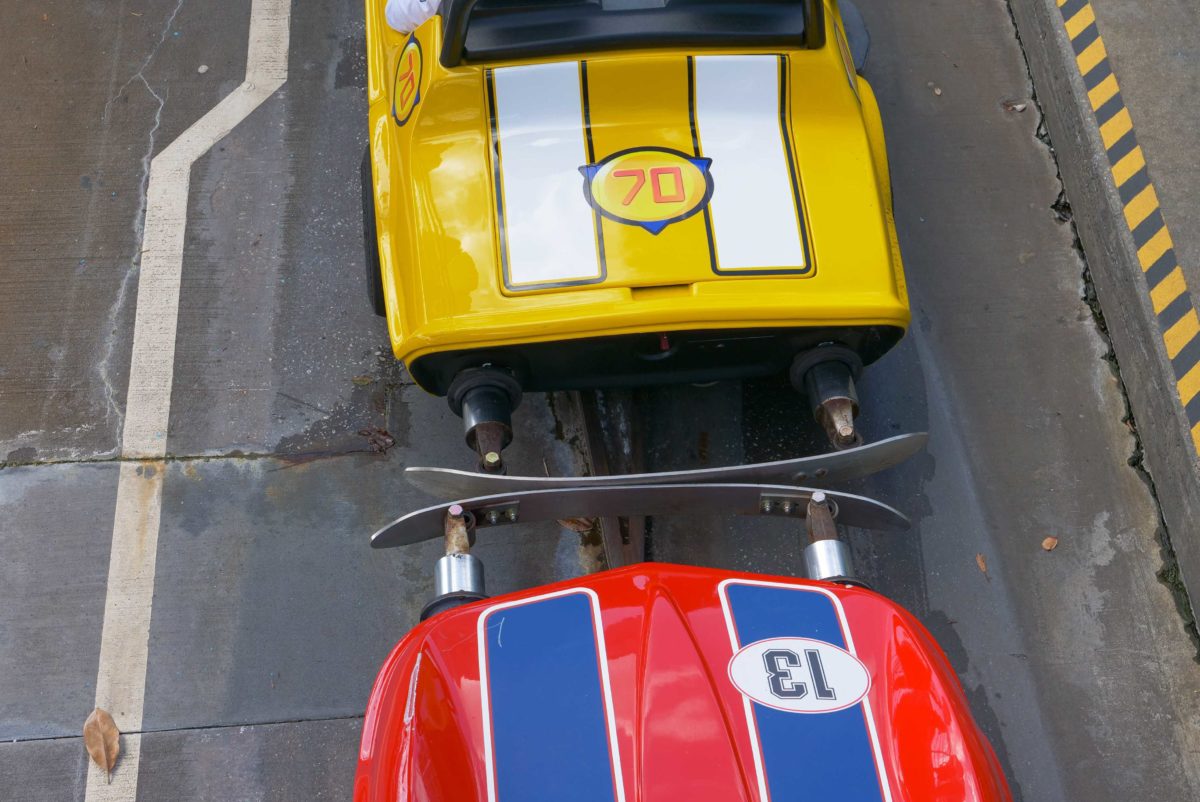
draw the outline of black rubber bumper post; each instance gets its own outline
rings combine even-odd
[[[864,440],[854,424],[859,412],[859,402],[854,381],[861,373],[863,363],[855,352],[842,346],[826,345],[797,356],[790,371],[790,379],[796,389],[806,394],[813,410],[814,419],[821,425],[834,448],[841,450],[861,445]]]
[[[502,450],[512,442],[513,434],[511,419],[512,412],[520,403],[522,396],[521,384],[508,372],[495,367],[482,367],[461,371],[454,379],[446,396],[451,409],[463,419],[466,444],[479,454],[479,470],[488,473],[504,473]]]

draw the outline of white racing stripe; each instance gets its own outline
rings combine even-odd
[[[785,270],[803,272],[807,267],[790,161],[781,126],[780,58],[776,56],[701,56],[695,58],[695,114],[702,155],[713,160],[711,170],[716,187],[710,205],[718,270]]]
[[[582,199],[582,176],[578,169],[589,162],[584,134],[579,62],[574,61],[497,69],[493,72],[495,132],[499,147],[499,218],[506,271],[505,282],[511,289],[593,282],[604,278],[598,254],[594,212]]]
[[[103,772],[89,763],[85,797],[86,802],[135,802],[137,791],[149,636],[166,447],[191,165],[286,82],[291,0],[252,0],[245,81],[154,158],[150,168],[130,372],[121,454],[124,461],[120,468],[96,690],[96,706],[108,709],[124,734],[120,759],[109,784]]]

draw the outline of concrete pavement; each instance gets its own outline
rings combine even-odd
[[[1162,2],[1150,6],[1118,0],[1012,0],[1012,11],[1021,31],[1051,139],[1056,143],[1065,190],[1062,211],[1072,216],[1088,261],[1098,305],[1105,317],[1128,392],[1132,416],[1144,447],[1144,464],[1154,480],[1164,515],[1168,579],[1175,583],[1184,609],[1189,586],[1194,596],[1200,578],[1200,540],[1194,523],[1200,513],[1200,322],[1194,295],[1200,283],[1200,246],[1194,188],[1200,171],[1197,161],[1196,99],[1200,92],[1200,63],[1192,36],[1197,20],[1197,9],[1183,2]]]

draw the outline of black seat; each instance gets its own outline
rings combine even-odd
[[[821,47],[824,43],[824,10],[821,0],[666,0],[644,0],[447,0],[442,9],[446,32],[440,60],[446,66],[540,57],[651,48],[721,48]]]

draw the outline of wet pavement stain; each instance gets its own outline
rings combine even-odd
[[[37,448],[30,446],[26,446],[9,452],[5,459],[5,463],[12,464],[30,464],[36,462],[38,453]]]
[[[365,39],[359,36],[343,37],[340,42],[340,56],[336,65],[334,89],[350,88],[361,88],[365,86],[366,76],[366,58]]]

